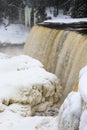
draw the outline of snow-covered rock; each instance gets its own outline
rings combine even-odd
[[[58,130],[77,130],[79,126],[81,111],[81,98],[79,93],[75,92],[71,92],[65,100],[63,104],[60,109],[58,117]]]
[[[80,76],[79,85],[79,91],[83,100],[83,102],[84,100],[86,104],[87,102],[87,66],[86,66],[80,71],[80,75],[79,78]]]
[[[0,110],[1,112],[6,110],[7,108],[12,111],[16,113],[18,112],[20,115],[24,116],[28,116],[34,114],[35,111],[43,111],[56,102],[58,102],[61,96],[61,86],[59,85],[59,81],[57,77],[55,75],[48,72],[44,69],[42,64],[38,61],[28,56],[23,55],[19,55],[21,56],[12,57],[1,59],[0,60]]]
[[[82,113],[81,118],[79,130],[87,130],[87,110],[86,110]]]
[[[60,109],[58,119],[58,130],[87,130],[87,66],[83,67],[85,68],[82,68],[79,74],[79,78],[78,91],[76,92],[71,92],[65,100]]]

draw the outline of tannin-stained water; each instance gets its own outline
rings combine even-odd
[[[44,65],[47,70],[52,72],[56,74],[59,77],[61,85],[63,86],[65,96],[71,91],[74,85],[74,84],[78,82],[79,74],[80,69],[86,65],[87,65],[87,35],[82,35],[75,32],[66,31],[60,30],[51,29],[44,27],[38,26],[34,26],[30,33],[29,32],[29,36],[25,45],[25,49],[24,50],[25,54],[27,54],[41,61]]]

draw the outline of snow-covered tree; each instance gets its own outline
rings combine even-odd
[[[67,14],[71,15],[71,17],[76,18],[80,18],[87,17],[87,0],[65,0],[60,3],[60,4],[63,8],[64,9],[64,13]]]

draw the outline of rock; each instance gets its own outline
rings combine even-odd
[[[65,100],[59,111],[58,120],[58,130],[78,130],[79,126],[80,119],[81,113],[81,98],[79,93],[75,92],[71,92]]]
[[[87,66],[85,67],[80,71],[79,78],[79,83],[75,85],[74,90],[74,91],[78,91],[76,92],[71,92],[67,97],[61,107],[59,111],[58,120],[58,130],[87,130],[87,120],[86,122],[87,116]]]
[[[2,105],[9,106],[7,107],[11,109],[10,110],[16,113],[18,111],[19,114],[25,116],[30,116],[35,114],[35,112],[46,111],[47,108],[56,103],[60,100],[62,93],[62,87],[60,86],[58,78],[53,74],[48,72],[44,69],[42,64],[38,61],[28,56],[27,56],[21,55],[23,56],[10,57],[7,59],[3,59],[5,60],[0,59],[0,100]],[[1,108],[1,112],[5,110]],[[16,107],[11,107],[14,106]],[[16,108],[18,109],[15,109]]]

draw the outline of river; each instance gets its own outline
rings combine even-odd
[[[8,44],[10,45],[0,45],[0,53],[4,53],[10,55],[18,55],[23,54],[24,46],[25,45],[14,45]]]

